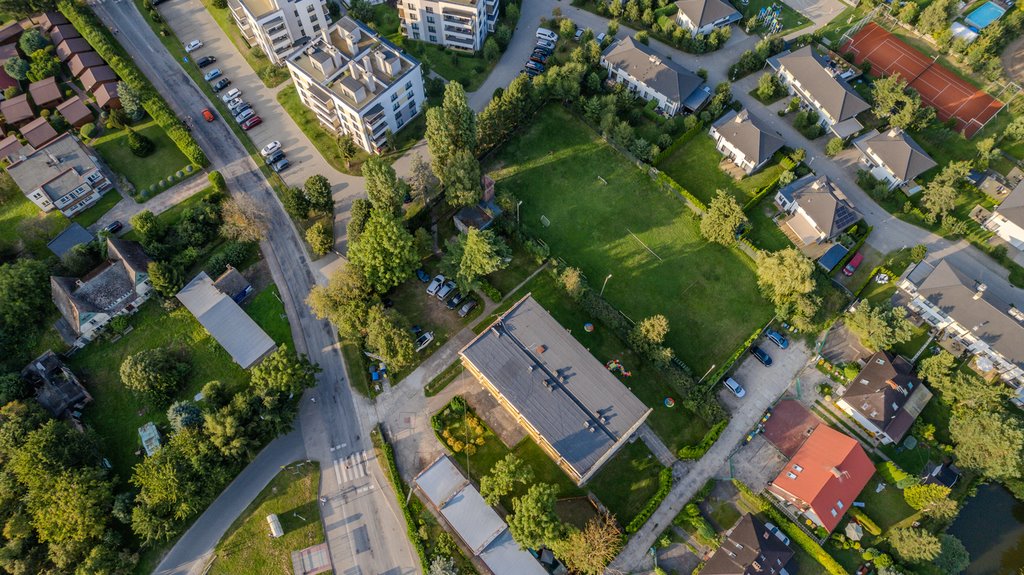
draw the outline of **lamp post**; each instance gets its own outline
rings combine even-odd
[[[524,201],[520,200],[517,203],[516,209],[517,215],[517,224],[521,223],[520,222],[520,207],[523,202]]]
[[[602,290],[601,288],[600,295],[602,296],[608,281],[612,276],[611,272],[605,279],[602,285]]]
[[[700,384],[703,380],[703,379],[707,377],[716,366],[716,364],[713,364],[708,370],[700,379],[696,384]]]

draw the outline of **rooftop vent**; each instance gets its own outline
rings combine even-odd
[[[542,354],[546,351],[547,347],[542,344],[535,347],[535,351],[538,355]]]
[[[535,366],[531,364],[531,365],[528,366],[528,371],[531,372],[534,370]]]
[[[976,288],[976,291],[973,297],[974,300],[979,300],[987,289],[987,285],[984,283],[979,283]]]
[[[839,468],[834,466],[829,469],[829,472],[836,478],[841,480],[848,476],[848,473],[839,469]]]
[[[1016,306],[1011,305],[1008,311],[1009,315],[1015,319],[1024,322],[1024,312],[1015,307]]]

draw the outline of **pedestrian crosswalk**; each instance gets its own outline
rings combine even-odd
[[[343,484],[368,476],[367,464],[369,459],[369,454],[365,451],[359,451],[348,456],[342,459],[335,460],[334,464],[336,476],[339,484]]]

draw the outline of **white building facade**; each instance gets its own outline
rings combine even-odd
[[[330,21],[327,0],[229,0],[230,11],[244,38],[252,46],[261,48],[271,62],[279,66],[293,50],[299,39],[314,37],[329,27]]]
[[[400,0],[398,6],[403,32],[406,37],[415,40],[443,46],[451,49],[469,52],[481,51],[487,35],[495,30],[499,13],[499,0]]]

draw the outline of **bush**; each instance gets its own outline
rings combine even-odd
[[[228,265],[237,268],[243,266],[246,261],[253,257],[256,249],[255,244],[244,242],[232,242],[212,256],[207,263],[206,268],[207,273],[213,277],[219,276],[226,270]]]
[[[500,290],[499,290],[491,284],[485,280],[481,280],[480,286],[480,290],[484,292],[487,297],[496,303],[500,302],[502,297]]]
[[[832,157],[836,155],[841,152],[845,144],[844,139],[837,137],[832,137],[828,142],[825,148],[825,152],[827,156]]]
[[[662,468],[659,474],[659,486],[657,492],[648,501],[646,505],[626,527],[626,533],[631,534],[636,533],[651,516],[661,503],[667,496],[672,486],[672,472],[671,468]]]
[[[877,536],[882,533],[882,529],[869,517],[860,509],[856,507],[851,507],[848,512],[851,518],[856,519],[856,521],[862,525],[862,527],[872,535]]]
[[[129,148],[133,154],[139,157],[145,157],[152,153],[154,149],[154,145],[151,140],[139,133],[129,129],[127,140]]]
[[[321,221],[316,223],[306,231],[305,238],[314,254],[318,256],[322,256],[330,252],[334,246],[334,242],[333,231],[330,226]]]
[[[222,174],[218,171],[214,170],[208,174],[208,179],[214,191],[223,194],[227,194],[227,188],[225,180]]]
[[[96,130],[96,127],[94,123],[85,123],[79,130],[80,137],[84,140],[88,140]]]
[[[678,457],[683,460],[696,460],[701,458],[710,448],[713,445],[727,425],[729,421],[722,421],[712,426],[697,445],[688,445],[681,447],[678,451]]]

